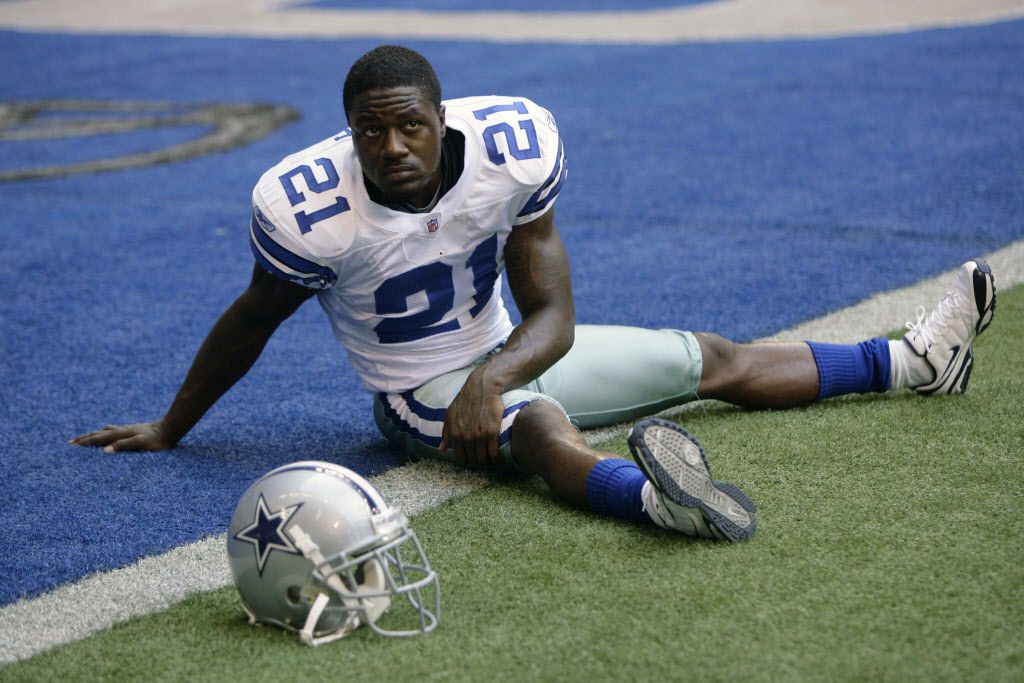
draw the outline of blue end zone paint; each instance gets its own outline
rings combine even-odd
[[[1024,236],[1024,21],[991,26],[860,39],[636,47],[412,43],[436,63],[449,97],[486,93],[530,96],[557,114],[573,169],[557,204],[558,222],[571,252],[579,321],[717,330],[742,340],[756,337],[929,275]],[[0,62],[20,66],[0,72],[0,91],[7,100],[63,98],[159,101],[276,101],[300,109],[305,118],[250,146],[177,164],[96,175],[0,184],[3,393],[0,432],[0,494],[10,515],[0,530],[0,603],[224,530],[238,497],[256,477],[288,461],[326,458],[371,475],[399,464],[373,426],[370,395],[363,393],[315,304],[309,304],[282,327],[249,377],[224,398],[174,453],[111,456],[65,445],[69,437],[107,422],[153,419],[167,406],[205,332],[248,281],[252,258],[246,243],[252,185],[264,170],[282,157],[343,127],[339,94],[345,67],[374,43],[363,41],[289,41],[1,34]],[[0,141],[0,168],[17,166],[20,143]]]
[[[503,0],[433,0],[427,7],[422,0],[381,0],[377,2],[369,2],[365,0],[311,0],[302,6],[333,9],[386,10],[393,9],[439,12],[443,11],[462,12],[491,11],[540,12],[588,12],[611,11],[633,11],[649,9],[660,9],[707,3],[715,0],[519,0],[513,4]]]

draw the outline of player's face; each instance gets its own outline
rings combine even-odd
[[[355,97],[347,114],[351,125],[356,152],[364,173],[370,181],[380,189],[388,199],[408,202],[418,207],[429,205],[441,181],[441,139],[445,136],[444,108],[438,111],[416,86],[371,89]]]

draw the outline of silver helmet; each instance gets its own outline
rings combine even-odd
[[[282,466],[263,476],[248,488],[235,509],[227,536],[227,549],[232,572],[250,622],[270,623],[300,634],[302,640],[312,646],[342,638],[363,624],[383,636],[405,636],[428,632],[437,627],[440,611],[440,589],[437,575],[431,568],[419,541],[402,512],[387,505],[378,491],[362,477],[346,468],[325,462],[307,461]],[[379,622],[391,606],[396,607],[385,621],[391,629]]]

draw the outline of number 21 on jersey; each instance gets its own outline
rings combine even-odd
[[[396,315],[407,311],[409,297],[420,292],[426,293],[428,308],[409,316],[386,318],[374,328],[381,343],[397,343],[413,341],[461,328],[457,319],[439,323],[455,304],[454,270],[452,266],[439,262],[434,262],[410,270],[386,280],[375,292],[376,312],[380,315]],[[527,117],[517,121],[519,129],[526,134],[526,147],[520,146],[515,130],[509,123],[501,122],[488,126],[482,133],[489,160],[497,166],[507,163],[506,155],[498,149],[498,136],[503,136],[512,157],[518,160],[541,158],[541,153],[533,120]],[[474,304],[468,312],[475,318],[492,297],[497,273],[497,235],[492,235],[474,249],[464,266],[473,272]],[[485,121],[494,114],[511,111],[524,115],[529,115],[525,102],[513,101],[473,111],[476,120]]]

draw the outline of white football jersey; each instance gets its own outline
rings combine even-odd
[[[446,125],[465,135],[465,158],[462,176],[429,213],[403,213],[370,200],[348,129],[284,159],[264,174],[254,189],[250,241],[257,263],[278,277],[317,289],[319,301],[367,389],[395,393],[412,389],[443,373],[463,367],[504,341],[513,329],[501,295],[504,247],[513,227],[530,221],[550,210],[568,175],[565,154],[551,113],[525,98],[489,96],[445,101]]]

